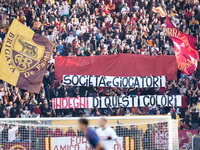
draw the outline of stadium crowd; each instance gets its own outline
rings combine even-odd
[[[200,18],[200,8],[199,1],[195,0],[139,0],[141,1],[133,0],[71,0],[67,1],[63,0],[38,0],[34,1],[18,0],[1,0],[0,7],[0,47],[1,47],[7,31],[14,18],[18,19],[22,23],[38,33],[46,37],[54,43],[53,51],[53,55],[47,67],[47,72],[44,74],[43,83],[39,94],[30,93],[25,90],[14,87],[2,81],[0,85],[0,117],[3,118],[9,117],[13,118],[38,114],[42,117],[53,117],[57,116],[61,117],[94,116],[118,116],[141,115],[158,115],[170,113],[174,119],[179,115],[181,122],[181,129],[199,129],[200,89],[200,72],[199,67],[193,76],[186,76],[179,71],[177,75],[177,81],[170,82],[166,81],[166,88],[148,88],[144,89],[130,88],[126,89],[122,88],[82,87],[63,86],[61,82],[57,82],[55,78],[54,57],[71,56],[84,56],[105,55],[116,55],[120,53],[125,53],[147,55],[155,56],[156,55],[174,55],[173,44],[166,32],[165,18],[161,18],[159,15],[152,12],[153,7],[162,6],[167,12],[176,27],[185,33],[194,36],[197,40],[195,47],[200,51],[200,41],[199,43],[200,28],[199,24]],[[176,108],[160,107],[122,108],[96,109],[98,108],[87,109],[52,110],[52,99],[56,97],[97,96],[146,95],[152,95],[157,94],[182,95],[182,107]]]

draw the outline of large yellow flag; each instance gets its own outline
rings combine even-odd
[[[29,28],[25,26],[15,19],[11,25],[9,30],[4,41],[3,46],[1,51],[0,62],[0,79],[5,81],[14,86],[25,89],[32,92],[39,92],[43,77],[44,73],[46,70],[46,66],[50,58],[52,52],[52,48],[51,43],[48,39],[34,32]]]

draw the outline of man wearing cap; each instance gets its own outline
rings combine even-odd
[[[176,114],[174,109],[170,109],[171,117],[174,119],[176,119]]]
[[[72,45],[72,41],[76,38],[73,36],[73,34],[72,30],[69,34],[69,35],[65,40],[65,42],[68,38],[70,44]]]

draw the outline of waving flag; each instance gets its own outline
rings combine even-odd
[[[193,36],[182,33],[181,31],[174,27],[174,26],[167,15],[166,18],[166,25],[168,34],[173,42],[175,54],[178,66],[178,69],[188,75],[193,74],[197,67],[199,56],[199,54],[194,45],[196,41],[196,37],[195,39]]]
[[[43,77],[46,70],[46,65],[50,58],[52,50],[51,42],[46,38],[34,32],[29,28],[25,26],[15,19],[12,24],[10,28],[4,41],[3,46],[1,51],[0,62],[0,79],[5,81],[14,86],[33,92],[39,92],[42,82]]]
[[[166,13],[162,7],[160,5],[159,7],[153,8],[152,9],[153,12],[158,13],[159,13],[161,17],[166,17],[167,14]]]
[[[180,149],[184,147],[188,148],[191,147],[192,143],[192,139],[193,135],[198,134],[198,130],[180,130],[178,131],[179,143],[179,147]]]

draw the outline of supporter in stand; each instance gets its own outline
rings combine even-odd
[[[63,135],[63,131],[61,129],[57,128],[56,128],[53,134],[54,137],[62,137]]]
[[[144,1],[123,1],[118,0],[112,1],[87,1],[82,0],[70,1],[47,1],[39,0],[30,2],[14,0],[10,1],[2,0],[0,7],[0,47],[1,47],[9,26],[15,17],[22,23],[29,27],[36,32],[46,37],[54,43],[54,50],[51,62],[47,66],[47,71],[44,75],[43,84],[38,94],[34,94],[7,84],[1,80],[0,83],[0,117],[4,118],[11,117],[13,118],[18,117],[22,114],[38,114],[42,117],[66,116],[70,117],[91,116],[108,116],[149,115],[156,115],[168,114],[171,108],[167,108],[159,106],[150,108],[146,107],[97,109],[70,109],[69,111],[63,110],[52,110],[52,99],[56,97],[96,96],[145,95],[165,94],[169,95],[178,94],[182,94],[182,107],[177,108],[173,108],[173,118],[177,118],[176,115],[180,116],[182,126],[186,126],[190,129],[197,129],[199,126],[199,121],[198,112],[200,108],[200,77],[200,68],[197,69],[194,75],[190,76],[185,75],[178,71],[177,81],[170,82],[166,81],[166,88],[148,88],[144,89],[132,88],[127,89],[113,88],[83,87],[63,86],[61,81],[58,83],[55,78],[54,57],[72,56],[115,55],[121,53],[125,53],[156,56],[159,55],[174,55],[173,43],[167,34],[166,29],[165,18],[161,18],[159,15],[152,12],[152,7],[162,6],[171,18],[175,26],[183,32],[194,36],[198,41],[194,44],[199,52],[200,46],[199,36],[200,32],[199,24],[200,20],[200,6],[198,1],[193,1],[189,2],[185,0],[179,1],[164,0],[152,1],[148,0]]]
[[[10,125],[9,129],[8,130],[8,142],[11,142],[16,141],[16,142],[21,140],[17,138],[19,137],[16,137],[16,134],[18,130],[18,123],[14,124],[16,125]]]
[[[68,130],[68,132],[67,130],[64,136],[75,137],[76,136],[76,132],[71,128],[73,127],[69,127]]]

